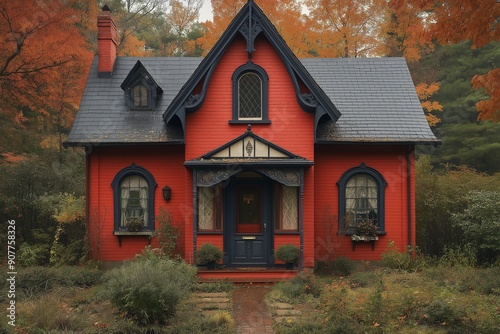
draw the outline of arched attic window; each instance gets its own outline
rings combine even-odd
[[[268,116],[268,77],[263,68],[251,62],[241,66],[233,73],[232,79],[233,85],[233,116],[229,123],[270,123]]]

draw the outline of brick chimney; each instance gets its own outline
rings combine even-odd
[[[111,76],[112,74],[116,58],[116,26],[111,17],[111,9],[106,5],[102,8],[102,12],[98,15],[98,19],[97,23],[98,27],[98,76]]]

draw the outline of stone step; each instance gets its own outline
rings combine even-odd
[[[273,312],[278,316],[296,316],[301,314],[301,311],[296,310],[292,309],[277,309]]]
[[[289,309],[293,309],[293,307],[292,305],[288,303],[278,302],[279,303],[275,303],[271,304],[271,308],[276,309],[286,310]]]
[[[198,306],[197,307],[203,310],[216,310],[227,309],[229,308],[229,304],[227,303],[200,303],[196,305]]]

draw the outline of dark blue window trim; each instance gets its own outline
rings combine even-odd
[[[346,185],[350,178],[357,175],[364,174],[371,176],[375,181],[377,185],[377,202],[378,224],[379,228],[377,232],[379,234],[385,234],[385,190],[387,183],[381,174],[376,170],[362,163],[361,165],[350,169],[343,174],[337,183],[339,194],[338,192],[339,204],[339,232],[342,231],[348,234],[354,234],[355,231],[346,229],[345,223],[346,213]]]
[[[114,208],[114,231],[120,231],[121,211],[121,198],[120,185],[125,178],[130,176],[137,175],[143,177],[146,181],[148,185],[148,218],[147,225],[143,230],[150,231],[154,231],[154,206],[155,200],[154,195],[157,184],[153,176],[149,171],[142,167],[132,164],[132,165],[121,170],[114,178],[111,184],[113,188]]]
[[[261,123],[268,124],[272,122],[268,118],[268,83],[269,79],[267,74],[263,68],[250,61],[245,64],[241,66],[236,69],[232,76],[232,107],[233,109],[232,120],[229,121],[230,124],[236,124]],[[238,113],[238,97],[239,91],[238,87],[239,78],[244,74],[250,72],[257,74],[260,77],[262,85],[262,120],[240,120]]]

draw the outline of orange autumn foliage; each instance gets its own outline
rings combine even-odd
[[[443,106],[439,102],[435,101],[429,101],[429,98],[433,95],[438,91],[440,87],[439,83],[434,82],[430,84],[421,83],[416,86],[416,91],[419,98],[421,102],[422,107],[425,113],[425,116],[430,126],[434,126],[441,121],[437,116],[431,113],[433,111],[443,111]]]
[[[411,3],[423,13],[427,28],[427,37],[431,40],[435,40],[441,44],[456,43],[466,40],[472,41],[474,47],[480,47],[485,45],[494,40],[500,40],[500,34],[500,4],[495,0],[405,0]]]
[[[0,114],[8,116],[15,123],[22,123],[27,119],[24,115],[26,110],[34,111],[40,121],[40,126],[54,114],[60,114],[56,117],[73,118],[72,114],[63,116],[59,113],[73,112],[79,103],[83,90],[92,55],[88,44],[80,29],[90,24],[88,16],[97,14],[96,5],[91,0],[53,1],[38,1],[34,0],[16,1],[0,0]],[[70,120],[66,119],[64,123],[68,124]]]
[[[296,0],[258,0],[255,1],[271,21],[292,50],[297,56],[302,57],[309,56],[309,48],[305,33],[306,29],[304,21],[302,17],[300,3]],[[213,21],[208,21],[203,24],[206,29],[206,34],[197,41],[207,53],[226,29],[232,20],[247,1],[245,0],[212,0],[213,16]]]
[[[386,43],[388,50],[389,56],[403,56],[409,61],[418,61],[421,57],[422,53],[427,53],[433,49],[433,44],[426,38],[425,31],[425,25],[418,9],[414,4],[405,0],[389,0],[385,22],[382,27],[386,33]]]
[[[500,122],[500,68],[496,68],[483,75],[475,75],[471,81],[474,89],[478,89],[483,88],[486,93],[490,95],[489,99],[482,100],[476,103],[476,108],[479,113],[478,118],[480,120],[490,120],[494,122]]]
[[[337,57],[350,58],[385,55],[386,51],[382,35],[384,19],[384,14],[387,7],[386,0],[306,0],[305,3],[310,11],[308,21],[311,25],[315,49],[320,57]]]

